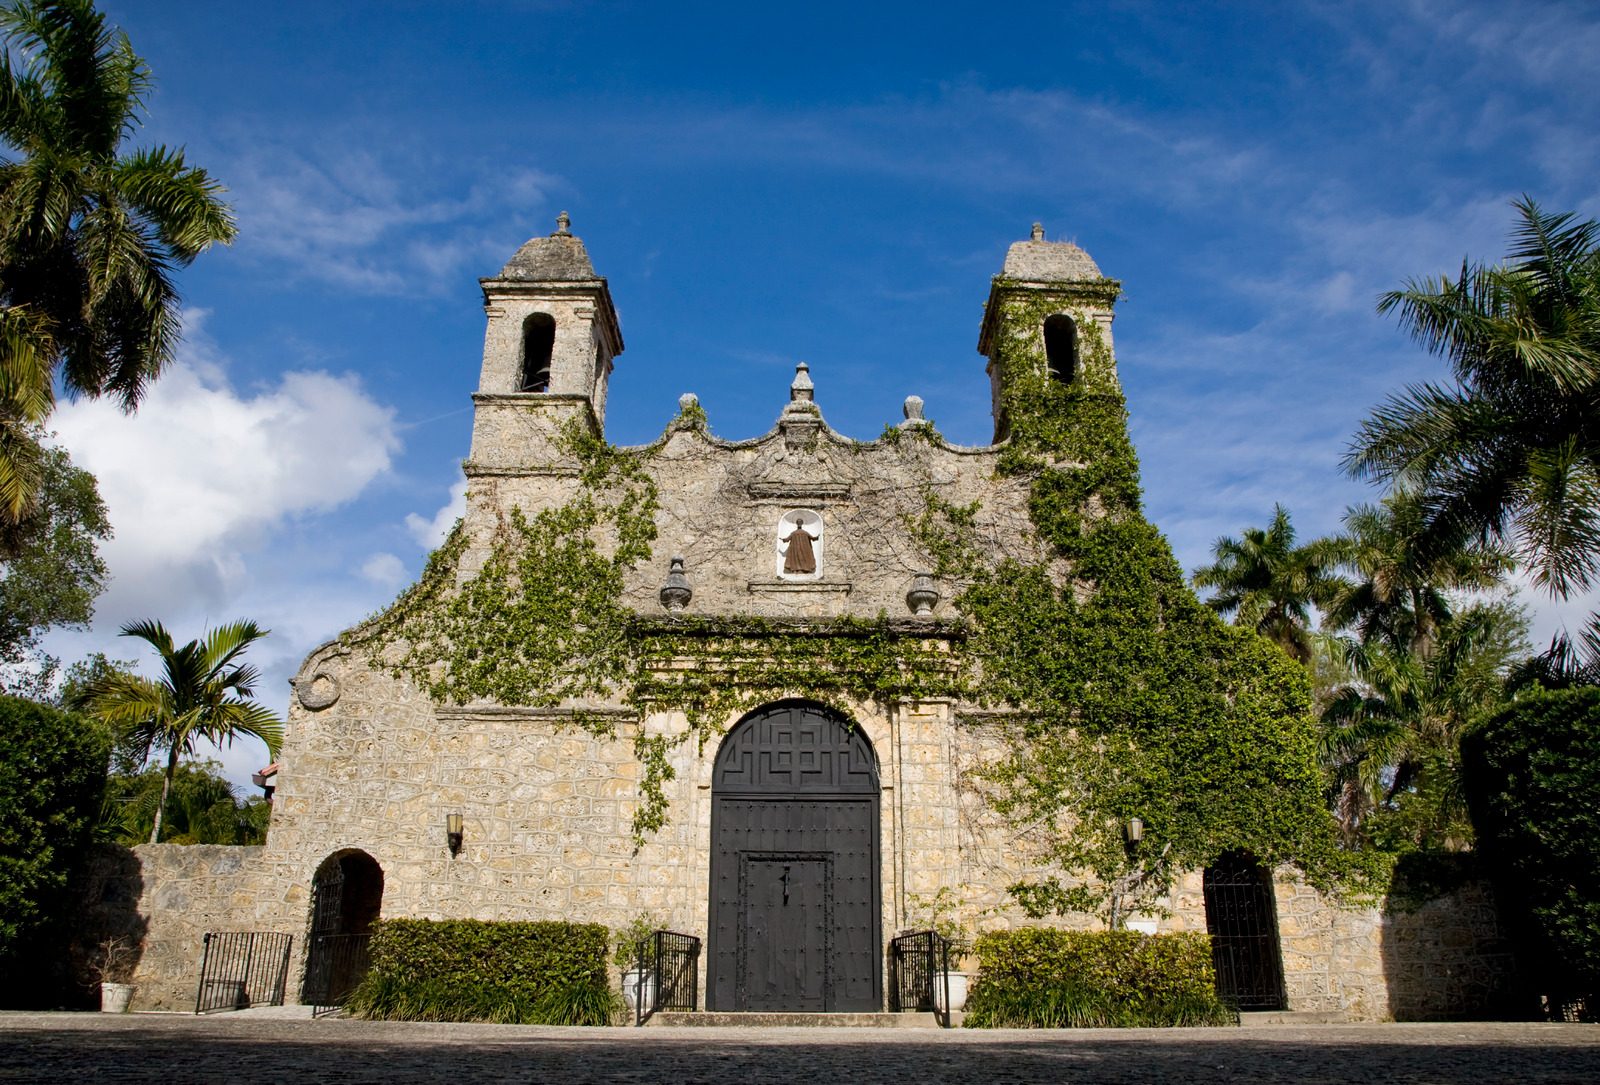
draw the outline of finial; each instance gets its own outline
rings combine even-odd
[[[914,395],[906,396],[903,405],[903,413],[906,420],[904,424],[914,424],[924,421],[923,412],[924,402],[921,397]]]
[[[796,375],[791,385],[791,402],[812,402],[814,398],[814,386],[809,374],[809,365],[802,360],[796,367]]]
[[[564,210],[558,214],[556,221],[557,228],[555,232],[552,236],[570,236],[570,226],[571,222],[569,214]]]
[[[1045,240],[1045,232],[1042,223],[1036,222],[1032,224],[1031,239],[1036,242]]]
[[[699,405],[698,397],[695,393],[689,392],[681,394],[678,400],[680,411],[689,411]]]
[[[685,573],[685,559],[680,555],[674,555],[670,558],[668,575],[659,592],[660,604],[670,612],[682,611],[692,599],[693,591]]]

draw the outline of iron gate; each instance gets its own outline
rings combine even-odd
[[[1249,855],[1238,852],[1226,854],[1204,872],[1204,896],[1219,998],[1238,1011],[1281,1010],[1287,1008],[1273,894],[1267,871]]]
[[[308,957],[304,1001],[312,1005],[314,1014],[321,1015],[343,1006],[351,993],[365,975],[370,964],[370,934],[332,934],[313,936]]]
[[[943,1027],[950,1027],[949,957],[950,945],[948,940],[933,930],[904,933],[890,941],[889,950],[889,1012],[933,1012]]]
[[[258,1005],[283,1005],[292,938],[289,934],[269,932],[207,932],[204,936],[201,973],[196,998],[195,1013],[243,1009]]]
[[[643,1025],[656,1011],[693,1012],[698,1009],[698,965],[701,942],[696,936],[658,929],[638,944],[633,979],[633,1001],[637,1025]]]

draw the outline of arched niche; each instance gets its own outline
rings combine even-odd
[[[1072,318],[1064,314],[1053,314],[1045,319],[1043,333],[1048,373],[1052,380],[1065,384],[1071,383],[1077,373],[1079,349],[1077,327]]]
[[[523,321],[522,336],[522,352],[518,391],[540,393],[549,391],[556,327],[554,318],[548,313],[538,312],[530,315]]]

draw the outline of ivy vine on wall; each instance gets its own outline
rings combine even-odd
[[[980,785],[995,810],[1033,838],[1040,874],[1011,888],[1029,912],[1111,911],[1150,906],[1179,871],[1204,866],[1226,850],[1245,849],[1267,863],[1292,862],[1323,886],[1348,872],[1322,801],[1304,672],[1255,635],[1225,626],[1193,596],[1163,537],[1143,516],[1137,463],[1107,341],[1088,312],[1076,310],[1080,363],[1070,383],[1049,378],[1037,329],[1063,305],[1059,295],[1002,291],[994,358],[1008,438],[997,463],[999,475],[1027,482],[1029,515],[1046,556],[1035,562],[992,559],[975,538],[980,506],[955,506],[927,491],[924,510],[906,525],[940,575],[961,587],[953,603],[962,620],[935,624],[854,618],[807,621],[636,616],[622,601],[625,575],[651,557],[659,495],[648,465],[661,446],[621,452],[577,427],[564,430],[559,443],[578,470],[570,499],[529,516],[514,508],[497,525],[479,570],[457,583],[470,542],[460,525],[430,561],[420,583],[355,633],[374,665],[415,682],[438,702],[549,706],[598,700],[629,705],[640,714],[680,711],[690,726],[678,735],[636,733],[635,753],[644,770],[632,829],[637,844],[666,823],[672,747],[693,740],[702,746],[740,713],[785,694],[892,706],[908,700],[943,698],[1012,710],[1008,754],[983,770]],[[885,431],[886,444],[936,438],[926,423]],[[1121,827],[1135,815],[1148,827],[1139,849],[1125,847]],[[692,402],[670,428],[705,429],[705,414]],[[579,715],[574,725],[609,736],[611,720]],[[1098,287],[1106,306],[1117,296],[1113,283]]]

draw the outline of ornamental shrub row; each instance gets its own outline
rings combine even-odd
[[[375,924],[371,948],[371,969],[348,1002],[347,1013],[371,1019],[441,1021],[479,1021],[532,1024],[602,1025],[611,1023],[619,1003],[608,982],[607,961],[610,931],[602,925],[565,922],[490,922],[467,920],[390,919]]]
[[[1063,931],[1035,927],[980,935],[975,946],[981,969],[967,1000],[965,1024],[969,1027],[1149,1027],[1234,1024],[1237,1017],[1217,998],[1209,937],[1195,932],[1149,936],[1133,931]]]

